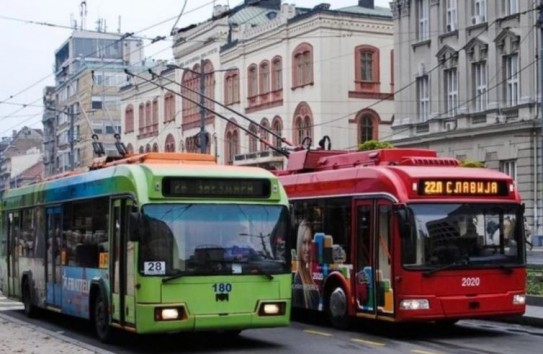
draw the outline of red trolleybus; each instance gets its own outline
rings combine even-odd
[[[359,317],[398,322],[415,321],[430,321],[453,323],[461,319],[523,314],[525,310],[525,247],[522,222],[524,208],[512,179],[505,174],[489,169],[460,167],[458,159],[438,157],[435,151],[399,148],[356,152],[317,150],[304,150],[291,153],[286,171],[277,172],[291,202],[294,227],[292,244],[293,290],[293,307],[326,312],[335,327],[346,327],[352,317]]]

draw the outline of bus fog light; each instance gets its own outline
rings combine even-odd
[[[183,307],[178,307],[180,308],[156,308],[155,311],[155,320],[158,321],[163,321],[180,320],[183,318],[184,312]]]
[[[526,296],[523,294],[517,294],[513,296],[513,304],[516,305],[524,305],[526,301]]]
[[[267,316],[284,315],[285,313],[285,303],[264,303],[260,305],[259,314],[259,315],[263,316]]]
[[[401,310],[426,310],[430,309],[429,301],[426,299],[410,299],[406,300],[402,300],[400,303],[400,306],[399,306]]]

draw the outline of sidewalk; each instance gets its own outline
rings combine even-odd
[[[61,333],[54,332],[19,320],[15,318],[2,313],[2,311],[19,309],[23,309],[22,304],[6,299],[0,292],[0,353],[50,354],[90,354],[94,353],[105,354],[113,354],[113,353],[87,344],[66,336]]]

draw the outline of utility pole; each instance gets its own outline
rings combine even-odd
[[[539,114],[540,126],[540,130],[539,134],[541,142],[540,156],[541,162],[541,172],[540,183],[539,187],[534,192],[535,195],[537,195],[541,192],[539,190],[543,188],[543,0],[540,0],[539,5],[539,14],[538,23],[540,30],[540,46],[539,61],[540,63],[539,68],[540,82],[539,89],[540,109]],[[534,220],[532,231],[533,229],[532,235],[537,234],[540,224],[539,220]],[[543,203],[542,197],[538,199]],[[537,210],[539,206],[535,205],[535,209]]]
[[[206,112],[205,105],[205,78],[204,61],[205,60],[201,59],[200,64],[200,73],[199,77],[200,81],[200,130],[199,137],[200,151],[202,154],[206,153],[207,141],[206,142],[205,125]]]

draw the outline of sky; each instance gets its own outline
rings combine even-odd
[[[71,36],[74,21],[81,25],[81,0],[22,0],[16,1],[0,0],[0,49],[0,137],[10,136],[13,130],[19,130],[25,126],[42,129],[41,119],[43,110],[42,99],[44,86],[54,86],[53,64],[55,51]],[[228,5],[232,8],[242,3],[242,0],[187,0],[182,16],[178,19],[186,0],[85,0],[86,5],[85,28],[89,30],[96,30],[98,19],[104,19],[107,32],[133,32],[138,36],[149,39],[145,41],[145,56],[149,58],[162,59],[173,59],[170,34],[173,27],[181,28],[210,18],[214,5]],[[312,7],[321,3],[330,3],[332,9],[356,5],[359,0],[287,0],[286,2],[302,7]],[[375,0],[375,6],[388,7],[390,0]],[[158,36],[167,36],[167,40],[150,44],[150,39]]]

